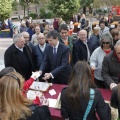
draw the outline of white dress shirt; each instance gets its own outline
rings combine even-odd
[[[40,45],[39,43],[39,47],[43,53],[44,51],[46,46],[46,42],[44,45]]]
[[[19,47],[15,45],[16,48],[22,52],[23,52],[23,48],[19,48]]]

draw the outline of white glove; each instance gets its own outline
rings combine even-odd
[[[110,84],[110,88],[111,90],[116,86],[118,85],[114,83],[113,83]]]
[[[31,78],[33,78],[35,80],[41,75],[39,71],[35,71],[37,72],[32,72],[32,74]]]
[[[97,68],[95,66],[91,66],[91,70],[95,70]]]

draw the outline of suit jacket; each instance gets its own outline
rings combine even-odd
[[[34,47],[33,42],[32,44],[30,40],[27,45],[28,45],[31,50],[32,51]]]
[[[74,64],[80,60],[82,61],[83,60],[87,61],[87,57],[88,53],[87,52],[87,48],[85,44],[79,39],[74,43],[73,44],[73,55],[72,53],[73,57],[73,62]],[[92,51],[92,50],[90,42],[88,40],[87,44],[91,55]]]
[[[45,52],[42,52],[39,46],[40,45],[36,45],[33,49],[33,55],[35,62],[35,66],[36,64],[37,69],[39,69],[42,63],[47,49],[48,45],[47,43],[44,51]]]
[[[71,105],[69,103],[68,99],[66,98],[67,88],[64,88],[61,93],[61,115],[64,119],[69,118],[69,120],[83,120],[83,115],[84,115],[88,104],[88,100],[86,100],[86,99],[82,97],[82,99],[80,96],[80,103],[78,104],[78,108],[74,110],[70,107]],[[101,92],[97,89],[95,89],[95,95],[94,99],[93,104],[89,113],[86,120],[98,120],[96,116],[96,112],[97,112],[100,119],[101,120],[111,120],[111,113],[109,105],[106,103],[105,102],[102,95],[101,96]]]
[[[29,50],[27,46],[24,47],[24,48],[26,51],[27,55],[31,68],[31,70],[26,73],[24,72],[24,68],[22,67],[25,67],[21,64],[21,60],[23,60],[20,56],[16,47],[15,48],[15,44],[12,44],[5,52],[4,57],[5,67],[10,67],[10,66],[14,68],[14,69],[25,77],[26,80],[30,78],[31,74],[29,73],[33,73],[31,72],[36,70],[33,60],[32,55],[32,54],[30,50],[30,48]],[[25,76],[29,76],[29,78],[26,78]]]
[[[51,72],[54,78],[53,80],[52,78],[52,82],[58,84],[67,84],[68,82],[69,77],[71,72],[71,66],[69,64],[69,47],[68,47],[65,45],[61,43],[59,43],[57,51],[57,55],[56,60],[54,60],[53,49],[54,48],[49,45],[48,44],[48,48],[46,52],[45,57],[42,64],[40,68],[40,69],[43,73],[46,68],[50,67]]]

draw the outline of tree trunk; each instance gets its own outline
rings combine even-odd
[[[37,5],[36,3],[35,7],[37,15],[38,14]]]
[[[24,18],[25,16],[25,5],[24,7]]]
[[[86,14],[86,7],[83,7],[83,14],[87,15]]]
[[[89,14],[92,14],[92,7],[89,7]]]
[[[27,1],[27,7],[28,17],[29,15],[29,5]]]

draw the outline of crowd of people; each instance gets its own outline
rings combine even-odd
[[[41,107],[34,105],[34,101],[28,100],[24,94],[26,93],[25,91],[29,89],[29,86],[33,83],[34,79],[39,78],[39,81],[45,82],[43,81],[51,82],[54,84],[64,84],[68,86],[61,91],[61,115],[64,119],[75,120],[85,120],[89,119],[93,120],[97,120],[96,112],[101,120],[111,120],[111,111],[109,105],[105,102],[101,93],[98,88],[108,89],[112,90],[111,103],[112,107],[118,108],[119,113],[120,115],[120,89],[119,85],[120,81],[120,23],[119,21],[117,27],[111,30],[108,25],[106,27],[106,21],[102,20],[100,21],[99,26],[93,28],[93,32],[89,38],[86,30],[81,26],[76,39],[68,35],[69,28],[64,22],[59,25],[57,20],[55,18],[53,24],[46,24],[43,32],[40,24],[34,24],[30,23],[27,29],[22,29],[21,33],[15,34],[13,37],[13,43],[5,52],[4,57],[5,67],[0,73],[0,104],[1,102],[0,119],[3,120],[16,119],[39,120],[50,120],[51,118],[50,112],[47,106],[49,102],[45,99]],[[85,20],[85,16],[83,14],[79,21]],[[40,76],[35,75],[36,72],[39,72]],[[91,73],[94,72],[94,74]]]

